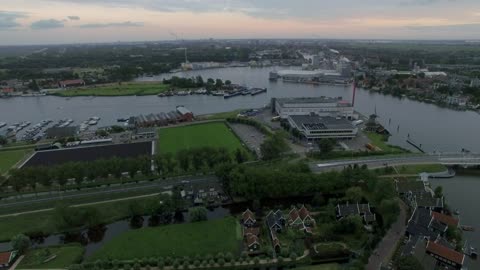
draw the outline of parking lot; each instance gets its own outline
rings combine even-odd
[[[249,125],[242,124],[236,123],[231,123],[229,125],[235,133],[242,141],[248,148],[256,152],[259,157],[260,155],[260,146],[263,142],[265,138],[264,134],[263,134],[254,127]]]

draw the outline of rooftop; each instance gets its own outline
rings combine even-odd
[[[465,255],[458,252],[435,242],[429,241],[427,244],[426,251],[434,254],[463,266]]]
[[[336,98],[321,96],[323,97],[306,97],[286,98],[277,98],[276,100],[279,104],[283,106],[286,104],[311,103],[309,104],[322,103],[338,103],[342,101],[342,97],[336,97]]]
[[[341,118],[337,119],[337,118],[326,116],[328,117],[322,117],[314,115],[292,115],[288,117],[290,117],[295,123],[298,127],[302,127],[306,130],[316,130],[339,129],[354,129],[353,124],[348,120]]]

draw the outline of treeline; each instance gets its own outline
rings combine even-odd
[[[285,164],[268,166],[229,166],[227,165],[219,167],[216,173],[221,180],[224,186],[232,196],[237,196],[244,197],[251,200],[265,198],[275,198],[296,196],[310,194],[317,192],[330,193],[345,189],[359,179],[364,179],[375,178],[375,175],[365,168],[348,169],[341,172],[328,172],[320,174],[311,173],[308,165],[301,163]]]
[[[112,178],[119,179],[123,177],[127,177],[134,178],[140,174],[145,177],[157,176],[162,177],[180,174],[185,174],[202,172],[205,173],[212,171],[221,164],[227,164],[242,163],[250,159],[251,155],[243,149],[237,149],[233,154],[225,148],[205,147],[195,148],[180,151],[175,154],[170,153],[159,154],[152,157],[148,156],[142,156],[134,158],[121,158],[103,159],[85,162],[69,162],[54,166],[37,166],[11,170],[7,183],[12,186],[18,192],[28,189],[35,191],[39,185],[48,188],[55,184],[64,187],[70,180],[79,185],[91,180]]]
[[[195,88],[204,87],[208,91],[212,91],[221,89],[225,87],[228,88],[231,84],[231,80],[226,80],[225,82],[220,79],[216,79],[208,78],[205,82],[202,76],[198,76],[190,78],[186,78],[174,76],[169,79],[163,79],[163,84],[170,85],[174,87],[183,88]]]
[[[238,123],[252,126],[254,127],[262,133],[266,135],[270,135],[271,133],[264,125],[259,122],[248,118],[233,117],[231,118],[227,118],[226,121],[230,123]]]

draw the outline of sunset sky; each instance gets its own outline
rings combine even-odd
[[[337,0],[333,1],[315,0],[114,0],[0,0],[0,45],[23,44],[44,44],[93,42],[160,40],[218,38],[342,38],[365,39],[480,39],[480,0]]]

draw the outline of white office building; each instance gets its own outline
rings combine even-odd
[[[315,114],[322,117],[328,116],[345,118],[349,119],[353,119],[354,108],[350,102],[342,100],[341,98],[317,97],[319,98],[278,98],[273,100],[274,111],[283,119],[287,119],[290,115],[304,115]]]
[[[358,132],[358,128],[353,125],[351,121],[343,118],[336,118],[328,116],[322,117],[315,115],[289,115],[288,118],[289,123],[292,128],[295,128],[301,132],[307,139],[312,140],[327,138],[342,139],[350,139],[355,137]]]

